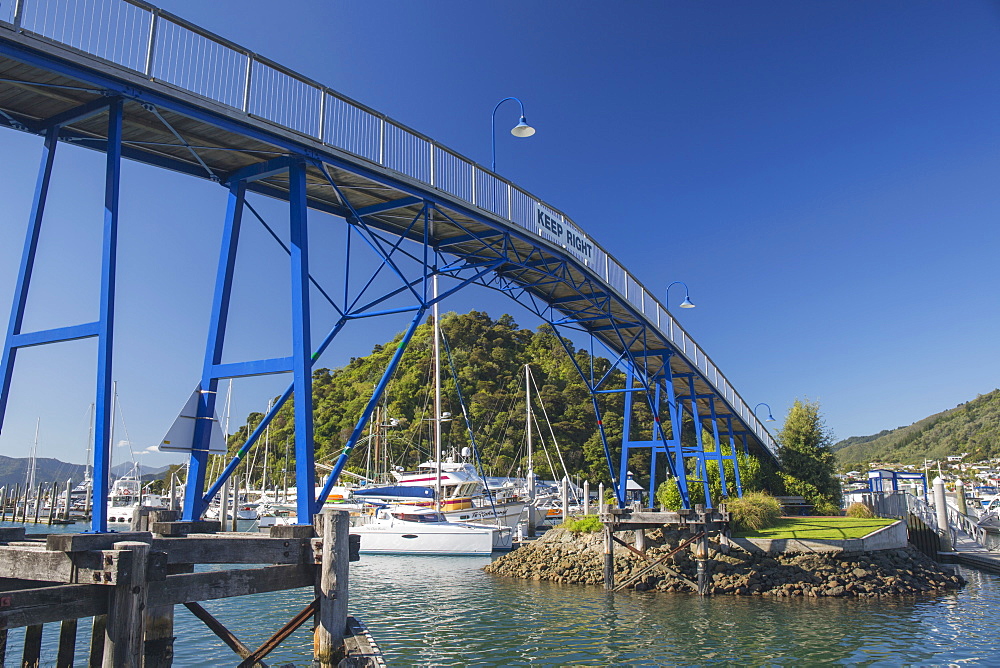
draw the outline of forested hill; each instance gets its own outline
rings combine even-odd
[[[873,436],[848,438],[833,445],[840,465],[853,468],[872,462],[891,462],[919,464],[926,458],[937,459],[969,452],[968,461],[1000,457],[1000,390],[995,390],[949,410],[925,418],[911,425],[881,432]]]
[[[535,414],[548,445],[547,456],[536,429],[534,467],[539,476],[551,476],[549,461],[561,472],[540,407],[544,405],[568,469],[595,482],[607,480],[607,467],[590,396],[580,374],[552,329],[544,325],[536,331],[519,328],[511,316],[505,315],[496,320],[484,313],[474,311],[466,315],[443,314],[440,326],[458,376],[457,390],[444,344],[442,348],[442,411],[452,413],[452,420],[442,423],[444,453],[457,452],[471,444],[457,393],[460,388],[488,474],[505,475],[526,470],[524,364],[530,364],[541,396],[533,399]],[[385,392],[374,432],[366,427],[364,440],[355,449],[347,466],[358,472],[395,466],[410,468],[430,458],[433,406],[432,361],[432,327],[429,320],[418,328]],[[378,346],[366,357],[352,359],[344,368],[313,371],[316,456],[317,462],[329,464],[341,451],[402,337]],[[282,469],[286,447],[289,454],[289,470],[293,470],[294,442],[293,409],[290,401],[273,420],[269,436],[268,476],[272,480]],[[621,443],[621,394],[600,395],[609,439]],[[230,451],[240,446],[264,415],[252,412],[244,426],[230,438]],[[262,442],[246,460],[258,480],[264,460]],[[577,364],[589,374],[592,360],[587,351],[573,350]],[[609,368],[607,359],[594,358],[594,373],[599,379]],[[608,384],[619,388],[623,381],[618,371]],[[384,436],[378,437],[379,425],[384,425]]]

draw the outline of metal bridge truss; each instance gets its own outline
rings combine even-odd
[[[106,500],[109,483],[110,412],[120,169],[122,157],[218,182],[228,189],[228,204],[219,259],[184,510],[185,519],[197,519],[285,401],[294,393],[297,521],[307,523],[324,502],[427,308],[473,283],[506,293],[559,331],[576,330],[604,346],[627,379],[624,387],[610,387],[611,370],[598,378],[592,369],[576,368],[587,383],[619,502],[624,504],[627,462],[632,451],[650,450],[650,495],[655,491],[657,457],[665,458],[667,474],[675,477],[686,505],[690,483],[702,482],[710,504],[705,463],[731,461],[737,477],[722,493],[741,492],[736,449],[775,457],[773,440],[732,386],[655,298],[603,249],[559,213],[501,178],[426,138],[325,88],[318,88],[321,110],[337,102],[377,120],[378,152],[350,145],[352,125],[319,128],[319,134],[255,107],[254,67],[265,67],[311,88],[318,85],[139,0],[93,0],[135,10],[122,21],[151,16],[144,56],[126,64],[113,54],[20,24],[25,5],[43,0],[20,0],[12,22],[0,13],[0,125],[45,136],[43,152],[0,368],[0,428],[4,417],[16,355],[21,348],[84,338],[98,339],[93,531],[107,531]],[[26,333],[22,325],[57,143],[68,142],[106,153],[104,232],[99,320]],[[353,320],[412,312],[411,322],[318,498],[315,493],[311,379],[313,363]],[[287,251],[292,279],[292,353],[291,357],[222,363],[241,223],[249,211]],[[154,78],[157,27],[168,23],[248,58],[241,105]],[[208,447],[219,379],[290,372],[292,381],[218,479],[207,485]],[[349,240],[379,258],[374,271],[351,290],[351,244],[347,245],[343,298],[335,299],[309,272],[309,209],[346,220]],[[597,398],[606,393],[625,393],[624,435],[619,466],[615,465]],[[251,192],[289,202],[288,245],[246,199]],[[318,346],[311,341],[311,296],[315,293],[335,309],[337,317]],[[643,401],[653,418],[650,440],[632,439],[633,401]],[[571,231],[593,256],[583,256],[567,235],[561,242],[532,221],[537,212]],[[414,167],[391,152],[393,132],[408,139],[397,147],[402,156],[431,156]],[[694,424],[696,447],[683,446],[681,435],[685,412]],[[448,280],[449,289],[436,296],[428,291],[434,276]],[[702,429],[710,430],[718,447],[706,453]],[[698,476],[688,481],[685,462],[693,458]],[[434,166],[447,164],[452,171],[442,176]],[[382,288],[390,277],[395,287]]]

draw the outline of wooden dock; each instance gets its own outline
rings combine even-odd
[[[656,511],[638,508],[624,509],[605,507],[602,503],[599,509],[599,517],[604,525],[605,545],[604,583],[606,589],[617,591],[629,586],[637,579],[657,570],[686,582],[703,596],[707,592],[708,575],[709,534],[718,534],[718,544],[728,545],[728,531],[729,513],[723,509],[716,510],[698,505],[693,509],[684,509],[677,511]],[[656,559],[647,555],[645,549],[645,532],[649,529],[685,530],[691,536],[671,552]],[[647,567],[628,580],[616,585],[614,575],[614,552],[616,544],[630,551],[648,562]],[[677,552],[688,547],[692,548],[697,565],[697,582],[690,581],[666,563]],[[614,534],[624,531],[633,531],[633,545],[628,543]]]
[[[962,531],[958,529],[955,533],[953,551],[948,555],[953,561],[969,567],[1000,574],[1000,553],[989,551]]]
[[[89,648],[90,666],[166,667],[172,665],[174,606],[185,605],[234,651],[234,665],[262,667],[265,656],[307,621],[314,621],[314,666],[382,666],[379,648],[361,623],[347,616],[349,561],[357,559],[357,542],[351,543],[347,513],[326,510],[312,525],[273,527],[268,535],[219,532],[219,522],[178,522],[175,511],[154,511],[142,519],[137,531],[101,534],[26,534],[23,527],[0,529],[0,665],[4,665],[10,629],[25,628],[21,666],[39,666],[45,624],[59,623],[57,666],[72,666],[81,618],[90,620]],[[250,648],[199,604],[204,601],[312,586],[316,593],[315,600],[280,628],[260,648]],[[194,572],[197,564],[237,564],[254,567]]]

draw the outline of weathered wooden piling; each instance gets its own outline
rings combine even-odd
[[[347,549],[349,538],[349,513],[328,510],[318,517],[317,526],[320,530],[322,541],[322,563],[317,575],[316,591],[319,604],[314,635],[314,655],[318,665],[324,667],[337,665],[340,659],[339,653],[346,631],[348,591],[348,563],[346,559],[337,559],[338,552]]]
[[[703,595],[707,593],[709,568],[709,533],[716,533],[724,537],[730,515],[723,509],[706,509],[700,505],[691,510],[682,510],[674,512],[610,508],[604,508],[601,503],[602,511],[599,517],[604,524],[605,546],[605,564],[604,569],[605,589],[610,590],[619,590],[634,583],[637,577],[630,578],[616,587],[614,580],[614,548],[616,543],[648,562],[646,568],[639,572],[641,577],[658,569],[684,581]],[[645,529],[662,528],[685,531],[692,535],[672,552],[655,560],[645,553]],[[698,583],[690,581],[665,564],[666,560],[676,552],[690,545],[698,568]],[[633,546],[614,535],[621,531],[634,531]]]

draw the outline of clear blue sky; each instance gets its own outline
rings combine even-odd
[[[497,171],[566,212],[656,293],[673,280],[686,281],[699,308],[673,312],[751,404],[768,401],[779,421],[796,398],[816,399],[838,439],[904,425],[1000,386],[998,259],[1000,244],[1000,10],[995,2],[681,2],[567,3],[236,1],[161,0],[161,6],[326,84],[488,165],[490,112],[501,97],[520,96],[537,135],[515,140],[505,130],[516,122],[516,104],[499,112]],[[220,186],[129,164],[124,175],[116,377],[132,446],[137,452],[157,443],[198,379],[226,193]],[[60,150],[29,326],[65,326],[95,318],[102,177],[100,155],[65,146]],[[40,454],[82,463],[93,387],[94,343],[81,342],[21,352],[0,454],[25,456],[40,417]],[[237,294],[233,356],[287,354],[286,267],[258,230],[251,233],[242,260],[249,270]],[[6,243],[0,245],[0,295],[9,307],[39,154],[40,138],[0,130],[0,223]],[[341,339],[321,364],[336,367],[402,328],[404,320],[389,320]],[[288,379],[271,377],[239,383],[232,411],[237,422],[282,390]],[[446,305],[451,310],[509,311],[524,326],[537,325],[515,303],[471,292]],[[328,227],[314,231],[313,250],[340,242],[339,231]]]

